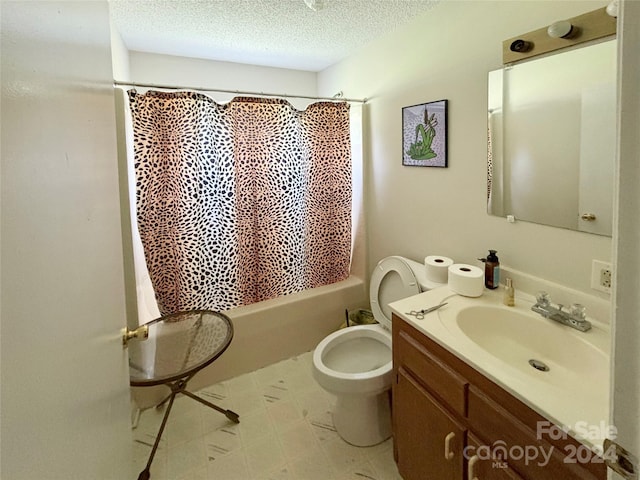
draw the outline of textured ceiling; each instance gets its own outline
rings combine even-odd
[[[352,54],[375,38],[400,27],[416,16],[436,5],[441,0],[159,0],[110,0],[112,20],[129,50],[148,52],[311,71],[319,71]],[[318,5],[315,12],[306,3]]]

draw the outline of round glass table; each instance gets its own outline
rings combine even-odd
[[[145,324],[148,329],[148,339],[138,342],[132,342],[129,351],[130,386],[151,386],[164,384],[170,388],[171,392],[157,407],[169,402],[145,469],[139,475],[138,480],[146,480],[150,478],[150,468],[168,419],[176,395],[180,393],[222,413],[234,423],[239,423],[239,417],[236,413],[213,404],[186,390],[187,384],[196,373],[216,360],[229,346],[233,337],[233,326],[230,318],[221,313],[207,310],[191,310],[161,317]]]

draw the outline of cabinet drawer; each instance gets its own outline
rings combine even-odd
[[[445,404],[450,406],[453,412],[466,416],[466,399],[468,382],[461,376],[438,358],[431,353],[405,330],[399,330],[397,337],[397,345],[393,346],[397,362],[396,369],[403,367],[419,379],[426,389]]]
[[[575,457],[566,457],[575,449],[570,447],[564,448],[558,445],[553,445],[537,437],[534,427],[526,425],[504,408],[496,403],[479,390],[472,386],[468,390],[468,418],[471,429],[479,434],[486,445],[500,445],[506,449],[508,457],[506,461],[527,480],[547,480],[551,479],[574,480],[593,480],[606,478],[606,468],[599,457],[594,455],[591,463],[574,463]],[[529,451],[528,458],[523,453]],[[567,445],[576,446],[568,441]]]

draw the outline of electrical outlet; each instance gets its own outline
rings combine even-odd
[[[606,293],[610,293],[613,279],[613,272],[611,263],[603,262],[604,261],[592,260],[591,288]]]

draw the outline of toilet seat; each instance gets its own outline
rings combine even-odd
[[[380,261],[372,274],[370,285],[370,302],[372,311],[375,319],[382,325],[390,330],[391,328],[391,311],[388,306],[389,303],[421,293],[421,288],[411,267],[403,257],[395,256],[390,256]]]
[[[326,337],[316,348],[313,355],[314,377],[325,388],[335,393],[366,393],[370,395],[389,390],[392,365],[391,345],[392,341],[390,332],[384,329],[379,325],[361,325],[339,330]],[[377,346],[369,345],[369,356],[366,351],[359,350],[357,346],[364,338]]]

